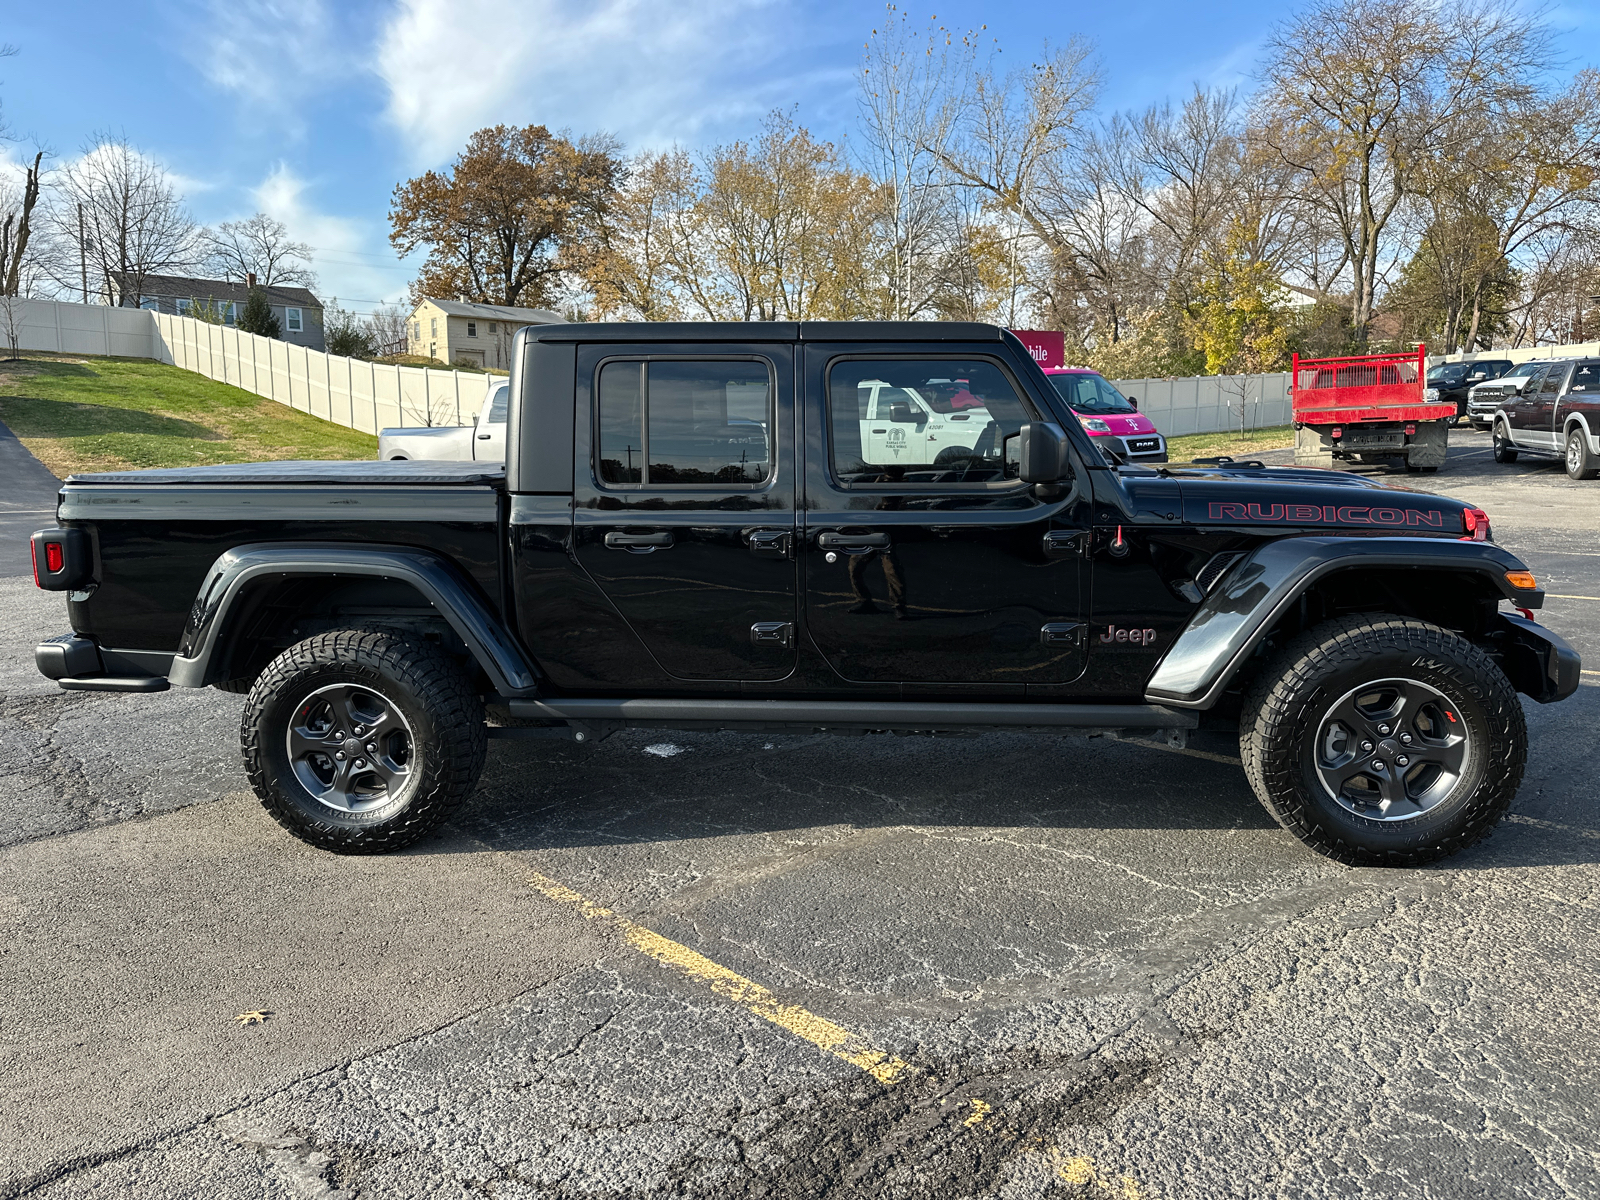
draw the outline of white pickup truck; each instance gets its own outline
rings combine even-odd
[[[491,385],[481,409],[470,426],[394,428],[379,431],[379,460],[504,461],[509,385],[507,380]]]

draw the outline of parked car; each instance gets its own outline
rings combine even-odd
[[[37,668],[67,690],[153,694],[175,685],[247,692],[239,725],[249,781],[270,814],[299,839],[336,853],[375,853],[413,843],[469,799],[484,763],[489,705],[503,734],[594,742],[626,727],[841,733],[1027,731],[1042,735],[1031,753],[1055,756],[1060,735],[1127,730],[1180,747],[1193,728],[1237,729],[1246,779],[1276,820],[1319,853],[1347,863],[1414,866],[1474,844],[1505,815],[1521,780],[1529,743],[1518,692],[1548,704],[1577,691],[1582,663],[1564,639],[1530,619],[1546,598],[1526,565],[1492,540],[1488,515],[1466,502],[1339,473],[1218,463],[1149,468],[1109,463],[1016,337],[989,325],[854,321],[803,323],[599,323],[527,326],[514,335],[518,373],[507,462],[270,462],[71,476],[62,487],[56,525],[33,535],[35,581],[62,594],[72,630],[37,647]],[[910,470],[862,433],[861,391],[941,389],[958,380],[989,416],[988,436],[963,464]]]
[[[491,385],[481,409],[470,426],[392,428],[379,431],[379,460],[504,461],[509,389],[508,382]]]
[[[1487,432],[1494,423],[1494,416],[1504,398],[1515,396],[1536,376],[1542,377],[1545,368],[1553,362],[1570,360],[1534,360],[1515,365],[1503,375],[1470,387],[1468,397],[1468,419],[1473,428]]]
[[[1568,475],[1575,480],[1589,480],[1600,476],[1600,359],[1581,359],[1534,365],[1514,390],[1500,393],[1493,416],[1493,456],[1497,463],[1514,463],[1523,454],[1562,457]]]
[[[1045,368],[1045,373],[1058,393],[1072,410],[1085,430],[1098,446],[1110,446],[1122,460],[1130,462],[1168,462],[1167,442],[1150,419],[1137,411],[1137,400],[1123,395],[1095,370],[1084,367]]]
[[[1424,397],[1427,402],[1454,403],[1458,409],[1452,424],[1468,416],[1468,399],[1470,390],[1479,383],[1498,378],[1512,371],[1514,365],[1510,360],[1492,359],[1482,359],[1469,362],[1444,363],[1427,370]]]

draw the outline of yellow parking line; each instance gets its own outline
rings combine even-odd
[[[1600,596],[1591,596],[1564,594],[1546,593],[1547,598],[1573,599],[1577,600],[1594,601],[1600,601]]]
[[[915,1071],[908,1063],[872,1046],[864,1038],[801,1007],[782,1003],[767,988],[726,968],[682,944],[670,940],[594,902],[550,878],[534,872],[528,882],[548,898],[573,906],[588,919],[605,921],[620,930],[628,942],[647,956],[691,979],[709,986],[713,992],[746,1008],[750,1013],[798,1036],[889,1085]]]

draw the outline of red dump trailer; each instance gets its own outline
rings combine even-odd
[[[1402,462],[1409,470],[1436,471],[1446,460],[1449,425],[1457,415],[1453,403],[1425,403],[1426,348],[1419,346],[1415,352],[1378,354],[1322,359],[1293,358],[1291,388],[1292,411],[1296,432],[1296,465],[1331,467],[1336,459],[1376,462]]]

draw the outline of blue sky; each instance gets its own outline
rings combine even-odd
[[[424,168],[444,166],[472,130],[487,124],[537,122],[581,132],[608,129],[632,148],[678,143],[694,147],[749,134],[772,107],[797,107],[798,120],[828,138],[849,137],[855,130],[854,72],[864,39],[886,13],[882,4],[767,0],[342,0],[193,0],[76,2],[6,7],[0,37],[22,52],[0,62],[0,102],[11,125],[68,158],[98,129],[122,133],[176,175],[198,220],[216,222],[268,210],[315,248],[320,291],[360,311],[402,295],[411,270],[388,250],[386,213],[393,186]],[[1086,5],[962,1],[903,7],[914,18],[962,30],[987,25],[1006,59],[1021,65],[1076,33],[1093,40],[1103,63],[1105,109],[1135,108],[1206,85],[1248,85],[1265,29],[1287,10],[1282,3],[1193,4],[1175,0]],[[1600,0],[1548,10],[1558,32],[1588,35],[1600,21]]]

